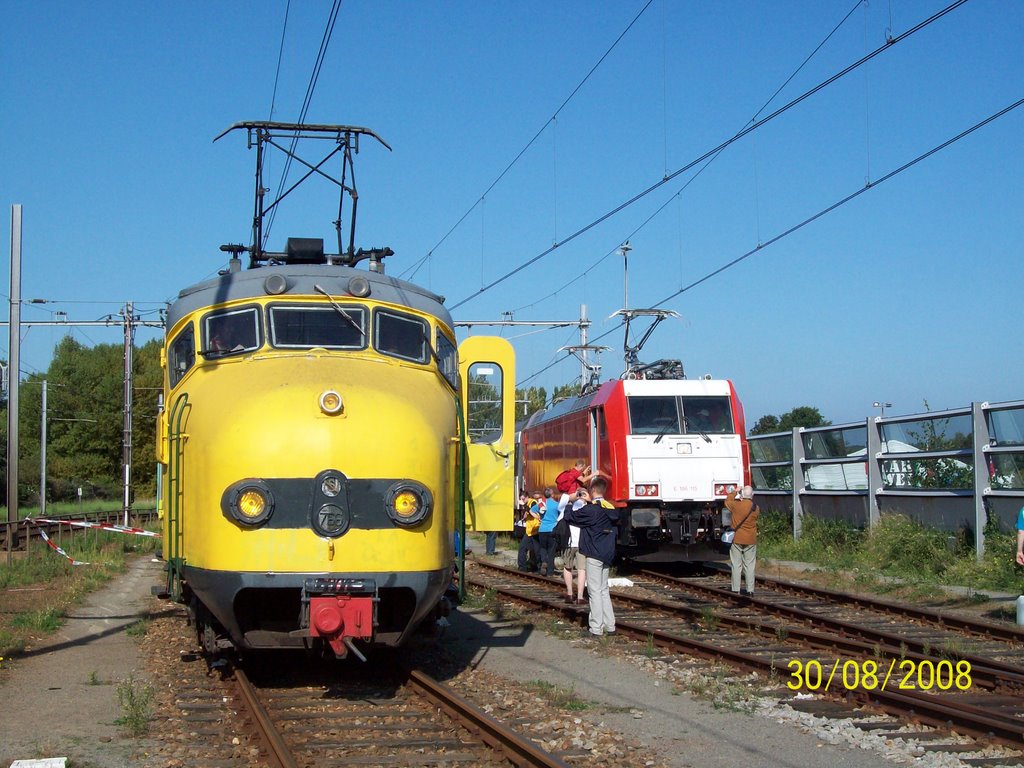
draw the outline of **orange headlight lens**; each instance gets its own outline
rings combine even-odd
[[[394,506],[396,514],[405,519],[411,518],[419,511],[421,504],[419,497],[411,491],[406,490],[397,494],[394,500]]]
[[[273,494],[264,480],[252,478],[235,483],[224,492],[221,503],[222,511],[231,519],[249,528],[255,528],[265,523],[273,513],[275,504]]]
[[[267,501],[266,497],[258,489],[248,489],[239,497],[238,504],[238,510],[246,519],[253,520],[259,517],[266,510]]]
[[[400,481],[392,486],[386,495],[385,502],[386,510],[392,521],[401,526],[414,526],[424,521],[429,517],[432,507],[432,494],[426,487],[413,481]]]

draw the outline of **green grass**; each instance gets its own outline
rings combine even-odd
[[[45,608],[0,616],[0,656],[14,655],[24,650],[31,636],[53,632],[60,626],[67,609],[126,569],[129,555],[155,551],[159,546],[159,539],[96,531],[76,535],[64,534],[61,545],[75,560],[91,563],[76,567],[37,539],[33,539],[27,552],[17,558],[9,565],[0,559],[0,590],[35,585],[45,585]]]
[[[826,570],[853,570],[857,583],[880,591],[904,589],[908,583],[922,599],[929,597],[929,587],[936,585],[961,585],[969,588],[1014,591],[1021,587],[1022,569],[1014,563],[1015,535],[991,524],[986,528],[986,553],[980,562],[975,558],[973,542],[966,533],[956,535],[926,527],[904,515],[886,513],[873,529],[865,531],[844,522],[805,517],[801,539],[793,541],[788,515],[769,509],[758,520],[759,532],[758,555],[777,560],[795,560],[819,564]],[[886,584],[880,577],[895,577],[902,585]]]
[[[146,636],[149,628],[149,621],[144,619],[129,625],[126,629],[126,635],[133,638],[141,638]]]
[[[53,632],[61,626],[64,615],[64,610],[56,607],[49,607],[34,611],[16,614],[11,620],[12,627],[32,632]]]
[[[574,686],[564,687],[541,680],[535,680],[527,683],[527,687],[535,692],[553,706],[568,711],[584,711],[591,708],[592,704],[576,695]]]

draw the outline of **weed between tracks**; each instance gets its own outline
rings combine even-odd
[[[700,673],[687,682],[685,688],[699,699],[711,702],[714,708],[728,711],[752,713],[756,705],[756,693],[745,680],[735,678],[732,670],[712,673]]]
[[[581,698],[576,694],[574,686],[564,687],[541,680],[535,680],[526,683],[527,687],[538,694],[547,702],[553,706],[568,711],[584,711],[592,708],[595,704]]]
[[[148,732],[151,713],[151,706],[154,694],[153,688],[130,677],[117,684],[116,692],[119,706],[123,714],[115,722],[125,730],[131,736],[141,736]]]

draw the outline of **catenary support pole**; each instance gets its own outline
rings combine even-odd
[[[7,471],[7,505],[8,513],[7,562],[11,566],[13,559],[13,541],[17,529],[13,524],[18,518],[18,431],[20,363],[20,308],[22,237],[22,206],[16,203],[12,206],[11,227],[9,314],[9,372]]]

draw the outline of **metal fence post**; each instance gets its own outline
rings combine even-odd
[[[803,512],[801,495],[806,485],[806,481],[803,466],[803,461],[805,457],[804,447],[802,439],[802,428],[792,428],[792,478],[793,534],[795,540],[800,538],[802,534],[802,528]]]
[[[989,467],[986,452],[991,441],[985,412],[988,402],[973,402],[971,407],[973,428],[972,430],[974,482],[975,542],[975,552],[978,562],[982,559],[985,549],[985,530],[987,519],[985,496],[991,491],[989,473]]]
[[[883,447],[881,417],[868,417],[866,421],[866,432],[867,436],[866,453],[868,488],[868,526],[869,530],[875,527],[880,519],[880,511],[879,496],[883,490],[883,478],[881,468],[881,457],[884,452]]]

